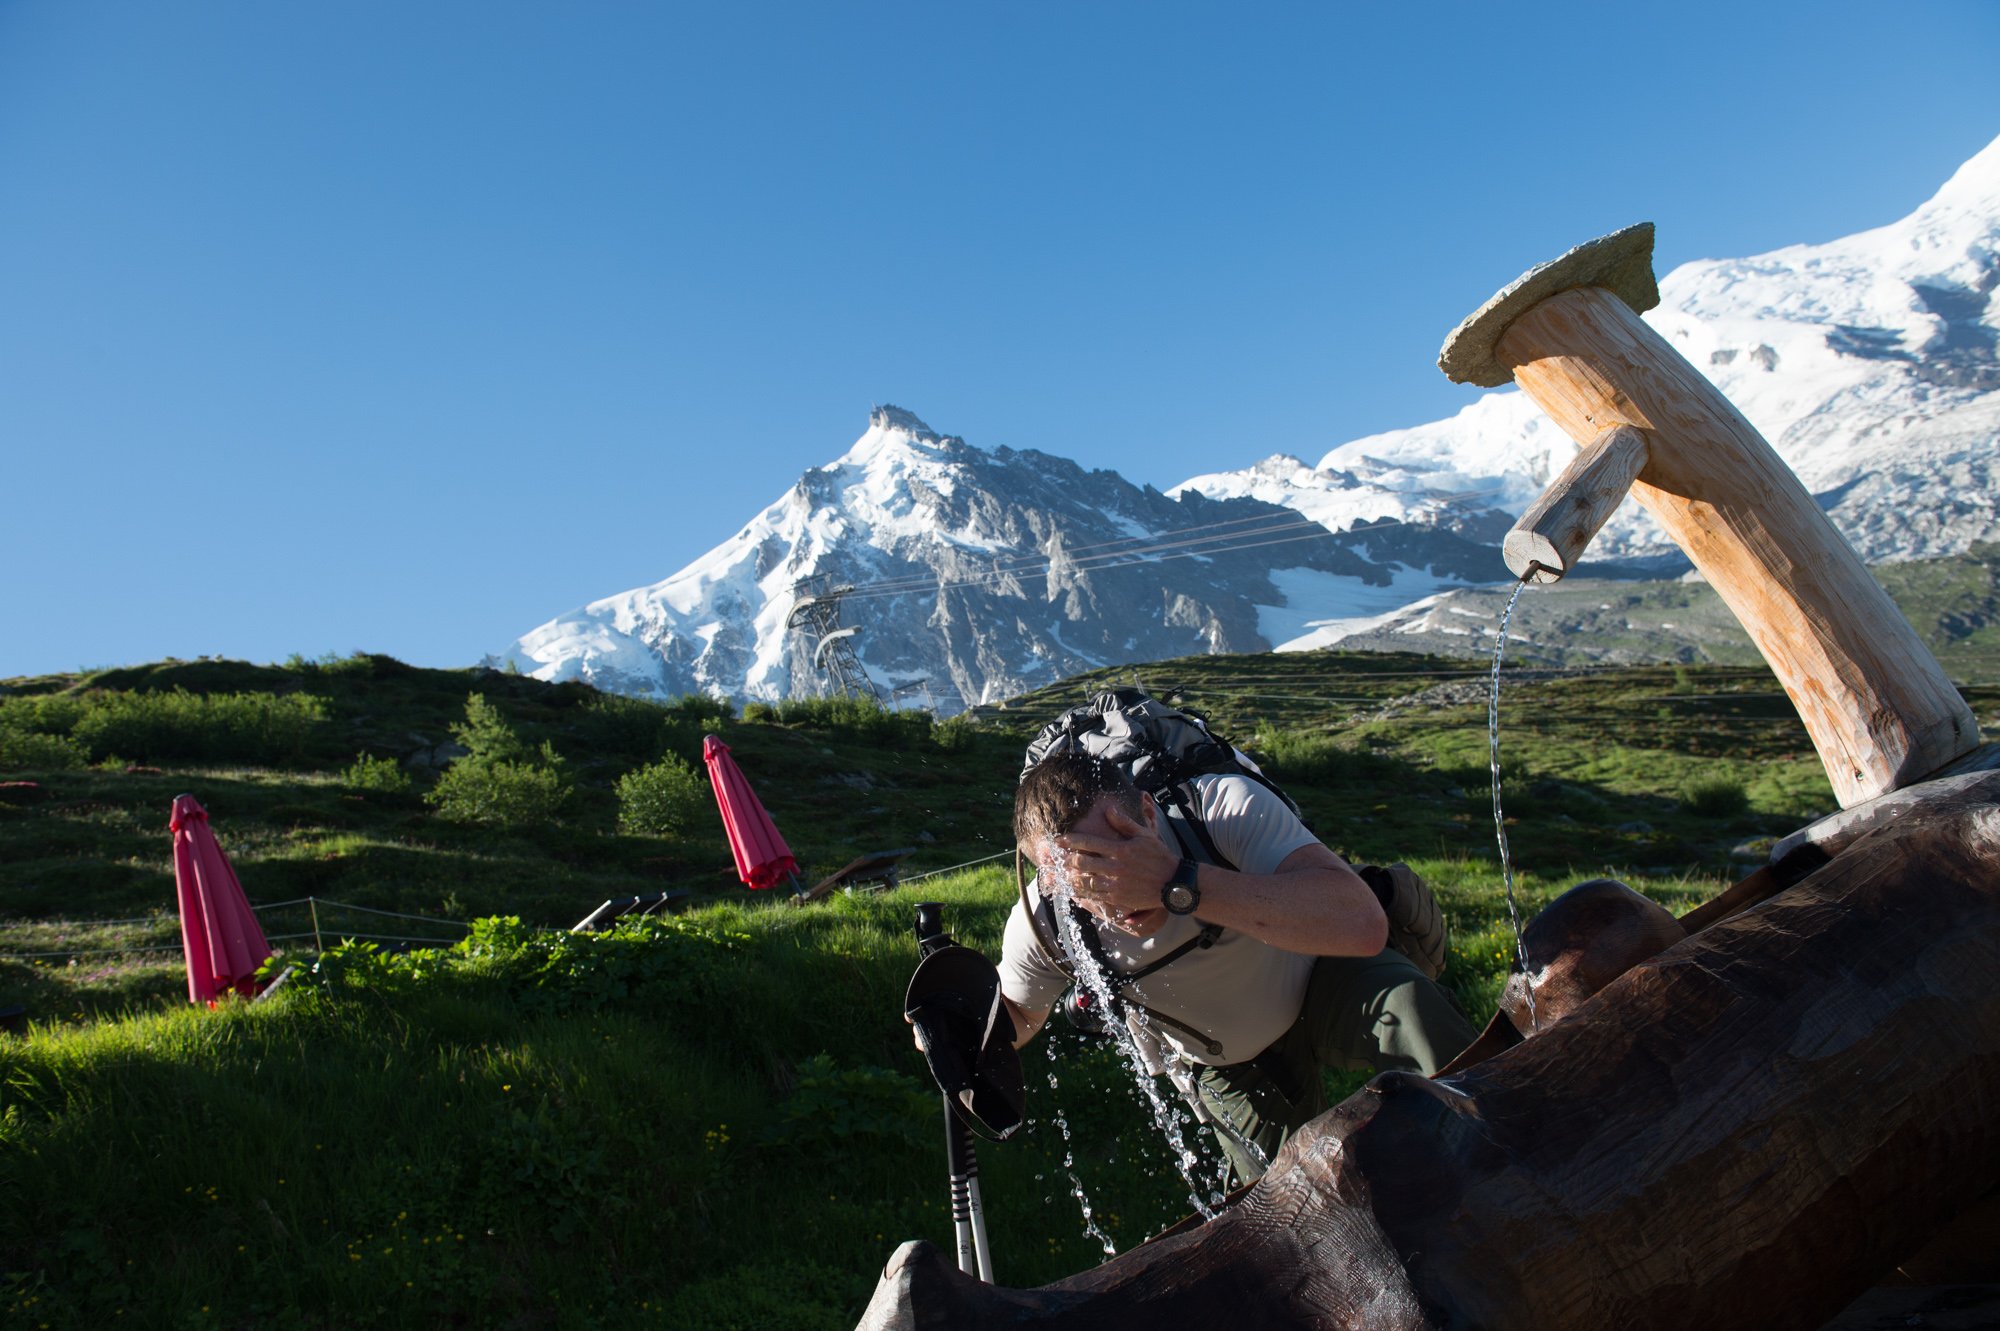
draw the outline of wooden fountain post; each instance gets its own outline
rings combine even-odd
[[[1504,288],[1455,330],[1440,352],[1439,366],[1452,380],[1491,387],[1513,381],[1585,450],[1509,537],[1503,552],[1516,575],[1549,582],[1565,573],[1627,486],[1735,613],[1797,707],[1844,808],[1926,778],[1977,747],[1980,733],[1971,712],[1907,621],[1770,445],[1710,382],[1638,316],[1660,299],[1651,267],[1653,227],[1642,224],[1582,245]]]

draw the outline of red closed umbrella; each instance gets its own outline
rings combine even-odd
[[[753,889],[766,889],[775,885],[781,877],[791,877],[796,888],[796,861],[771,818],[738,767],[727,745],[714,735],[705,736],[703,754],[741,881]]]
[[[230,991],[253,995],[255,973],[272,952],[234,872],[212,834],[205,809],[189,794],[175,798],[171,819],[177,892],[191,1003],[209,1002]]]

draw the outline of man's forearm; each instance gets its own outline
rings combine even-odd
[[[1201,896],[1192,913],[1197,920],[1244,932],[1282,950],[1314,955],[1372,956],[1387,944],[1387,920],[1373,892],[1341,858],[1323,844],[1315,841],[1297,847],[1269,873],[1248,873],[1212,865],[1197,865],[1195,882]],[[1180,856],[1152,832],[1152,814],[1142,822],[1113,809],[1105,815],[1110,834],[1071,832],[1054,839],[1061,867],[1075,896],[1109,912],[1114,922],[1138,913],[1164,911],[1163,889],[1178,866]]]
[[[1271,874],[1249,874],[1212,865],[1197,865],[1196,885],[1201,895],[1194,914],[1199,921],[1241,931],[1282,950],[1310,955],[1372,956],[1387,945],[1387,920],[1371,888],[1324,846],[1308,846],[1293,854]]]

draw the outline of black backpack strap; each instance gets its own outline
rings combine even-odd
[[[1155,972],[1191,951],[1212,947],[1224,931],[1221,925],[1204,924],[1197,934],[1172,951],[1137,970],[1116,975],[1116,983],[1127,985]]]
[[[1190,782],[1166,786],[1154,796],[1155,802],[1185,857],[1232,870],[1236,868],[1235,864],[1219,850],[1207,828],[1196,801],[1192,796]],[[1194,839],[1194,845],[1189,842],[1190,833]]]

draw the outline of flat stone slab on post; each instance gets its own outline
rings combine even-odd
[[[1515,318],[1562,291],[1597,286],[1614,292],[1638,314],[1658,306],[1660,295],[1651,264],[1655,238],[1654,223],[1642,222],[1579,245],[1553,260],[1529,270],[1489,299],[1447,337],[1437,362],[1450,380],[1485,387],[1503,387],[1514,379],[1513,368],[1496,355],[1496,344]]]

